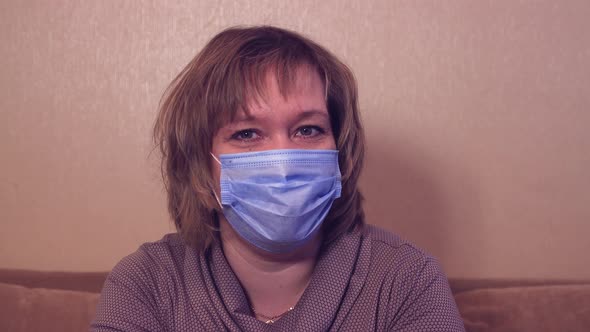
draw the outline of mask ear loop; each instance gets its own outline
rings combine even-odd
[[[223,210],[223,206],[215,190],[213,190],[213,194],[219,205],[222,210]],[[221,162],[220,161],[214,154],[210,152],[211,155],[217,163],[221,166]]]
[[[210,154],[215,160],[216,161],[218,162],[221,167],[221,163],[219,159],[211,152],[210,153]]]

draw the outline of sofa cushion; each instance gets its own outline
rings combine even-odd
[[[13,331],[17,332],[32,331],[87,331],[90,323],[94,316],[99,294],[75,291],[45,289],[39,288],[28,288],[17,285],[0,283],[0,331]]]
[[[590,331],[590,285],[584,285],[543,286],[502,288],[494,289],[483,289],[468,291],[457,294],[455,298],[468,332],[497,331],[507,332],[512,331],[539,331]]]

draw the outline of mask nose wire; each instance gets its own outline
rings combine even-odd
[[[223,206],[220,199],[219,198],[215,190],[213,190],[213,192],[214,196],[218,203],[221,209],[223,210]],[[210,153],[210,154],[219,165],[221,166],[221,163],[219,159],[211,152]]]

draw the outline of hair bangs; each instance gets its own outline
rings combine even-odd
[[[228,84],[228,81],[217,81],[226,83],[221,87],[225,91],[226,103],[212,108],[221,122],[217,124],[216,130],[228,122],[233,122],[240,111],[249,116],[249,108],[255,103],[259,105],[267,99],[269,79],[275,79],[280,93],[286,100],[295,88],[298,71],[303,67],[308,67],[318,73],[325,87],[324,95],[327,101],[327,81],[325,72],[315,60],[301,49],[293,48],[282,49],[280,45],[270,45],[269,49],[264,52],[260,50],[254,52],[246,48],[237,54],[234,64],[229,65],[225,76],[233,83]],[[219,102],[225,99],[216,98]]]

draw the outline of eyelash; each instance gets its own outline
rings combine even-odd
[[[240,130],[234,133],[231,137],[232,140],[236,140],[245,142],[258,140],[261,137],[253,138],[244,138],[243,135],[250,133],[255,134],[260,136],[259,131],[253,128],[246,129]],[[302,131],[300,130],[307,129],[317,130],[317,134],[307,135],[297,135],[305,139],[314,138],[318,136],[326,134],[326,130],[321,127],[313,125],[307,125],[297,128],[296,135]]]

